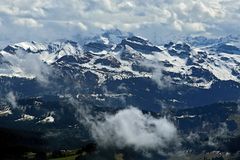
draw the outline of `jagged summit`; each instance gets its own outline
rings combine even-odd
[[[237,47],[229,44],[229,40],[224,44],[222,38],[218,44],[215,40],[212,46],[201,47],[191,46],[197,40],[201,41],[205,38],[201,37],[193,38],[191,42],[188,38],[188,43],[180,42],[175,43],[171,42],[162,46],[157,46],[153,44],[148,40],[142,37],[133,35],[130,35],[126,38],[120,30],[110,30],[97,37],[97,36],[90,41],[88,41],[82,46],[76,42],[67,40],[63,41],[58,41],[50,43],[24,42],[19,43],[5,47],[1,52],[2,58],[7,62],[10,54],[12,56],[20,51],[30,53],[38,53],[40,58],[40,59],[48,63],[57,63],[64,60],[67,64],[67,59],[72,62],[74,61],[69,59],[69,56],[75,56],[75,59],[79,59],[79,65],[86,65],[87,61],[89,69],[107,67],[115,66],[117,65],[112,65],[108,57],[110,56],[113,61],[118,61],[118,65],[119,70],[124,71],[126,65],[133,74],[140,76],[141,72],[132,71],[132,65],[140,64],[144,61],[153,61],[164,62],[166,65],[162,69],[168,72],[187,76],[192,81],[186,84],[207,88],[216,80],[232,80],[239,83],[239,76],[235,76],[240,72],[238,67],[240,62],[239,57],[240,49]],[[210,81],[206,81],[206,79],[201,75],[197,76],[205,80],[200,82],[198,78],[191,75],[197,75],[193,73],[192,67],[203,72],[207,72],[215,77],[215,78]],[[118,43],[110,42],[109,37],[113,36],[113,35],[123,39]],[[101,60],[106,59],[107,62],[97,63]],[[87,60],[90,54],[91,59]],[[7,67],[6,70],[7,70],[12,67]],[[236,43],[236,38],[233,39]],[[68,58],[62,58],[67,56]],[[109,70],[112,68],[106,68]],[[230,39],[229,37],[225,39]]]
[[[235,97],[239,97],[240,93],[238,87],[240,87],[240,58],[239,49],[237,45],[237,39],[227,41],[224,44],[222,39],[220,43],[214,41],[205,45],[201,42],[203,38],[197,38],[191,41],[181,42],[170,42],[161,46],[155,45],[148,40],[142,37],[130,34],[127,36],[118,30],[113,30],[87,40],[82,45],[74,41],[66,40],[57,41],[49,43],[25,42],[9,45],[0,51],[0,78],[4,79],[8,78],[35,81],[35,80],[46,81],[51,80],[62,85],[59,80],[67,78],[68,85],[72,81],[76,82],[83,87],[88,89],[79,90],[73,92],[86,92],[94,94],[103,88],[109,85],[117,86],[123,84],[127,85],[130,90],[138,90],[145,87],[144,93],[152,87],[151,85],[157,85],[157,93],[155,95],[169,99],[174,99],[178,98],[179,103],[190,103],[186,95],[192,92],[196,97],[200,96],[203,97],[208,95],[204,91],[215,95],[218,89],[223,90],[233,93]],[[176,88],[186,88],[169,97],[160,91],[167,90],[173,86]],[[110,38],[115,37],[119,38],[118,44]],[[133,86],[142,80],[145,85]],[[195,44],[198,39],[202,44],[199,46]],[[217,101],[214,98],[209,101]],[[118,92],[118,88],[117,90],[111,92]],[[133,94],[140,94],[134,92]]]

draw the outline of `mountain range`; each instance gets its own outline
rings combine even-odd
[[[188,37],[181,41],[171,42],[164,44],[155,44],[144,38],[130,33],[125,33],[118,30],[109,30],[99,35],[83,39],[69,40],[63,39],[52,42],[22,42],[9,45],[0,50],[0,152],[3,158],[9,159],[32,159],[40,156],[40,159],[59,158],[71,155],[76,159],[111,159],[117,156],[124,156],[128,159],[179,159],[220,158],[239,159],[239,137],[240,119],[239,115],[240,109],[239,105],[240,91],[240,40],[238,36],[229,36],[220,38],[194,37]]]
[[[179,42],[171,42],[161,45],[156,45],[144,38],[130,33],[123,33],[118,30],[110,30],[100,35],[85,39],[81,44],[77,42],[68,40],[61,40],[49,43],[28,42],[24,42],[8,45],[0,51],[0,81],[1,85],[0,89],[1,97],[13,91],[19,97],[55,95],[64,97],[69,94],[79,98],[85,98],[100,102],[106,107],[122,107],[128,105],[133,105],[145,110],[157,111],[166,106],[180,108],[201,106],[221,101],[237,101],[240,96],[240,59],[239,38],[232,36],[216,39],[209,39],[205,37],[188,37],[185,41]]]

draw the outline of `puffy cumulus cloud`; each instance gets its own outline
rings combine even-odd
[[[41,40],[61,38],[69,38],[76,34],[93,34],[103,29],[119,28],[119,29],[136,33],[153,40],[159,41],[163,38],[187,34],[199,34],[218,35],[235,33],[239,34],[240,23],[239,22],[240,14],[239,10],[240,2],[232,0],[198,0],[193,1],[185,0],[137,0],[114,0],[64,0],[60,1],[56,0],[0,0],[0,15],[3,21],[0,27],[5,38],[14,41],[26,40],[27,39]],[[17,28],[17,24],[21,24],[22,28]],[[37,35],[35,28],[38,26]],[[33,26],[30,30],[28,26]],[[13,33],[16,29],[19,31]],[[11,23],[14,21],[18,23]]]
[[[112,147],[116,148],[121,149],[128,147],[133,149],[136,151],[141,151],[145,152],[156,151],[161,154],[163,154],[165,149],[169,149],[170,146],[172,146],[171,152],[173,152],[173,147],[178,147],[180,144],[180,140],[177,133],[177,129],[173,123],[166,118],[156,118],[148,114],[143,114],[139,109],[132,107],[120,110],[116,113],[113,114],[109,113],[105,113],[92,116],[89,109],[81,106],[81,108],[76,108],[78,112],[77,116],[80,122],[88,128],[91,135],[98,145],[104,148]],[[73,105],[76,106],[75,100]]]
[[[120,110],[114,113],[106,112],[94,112],[90,106],[82,106],[73,96],[69,96],[68,102],[76,109],[75,115],[79,122],[83,125],[88,129],[91,136],[96,142],[99,146],[106,149],[111,148],[119,149],[130,148],[143,153],[150,153],[153,151],[162,154],[172,153],[181,146],[181,137],[179,137],[177,129],[173,122],[172,122],[165,117],[154,117],[150,114],[145,114],[140,110],[132,106]]]
[[[157,151],[169,147],[169,143],[170,144],[177,141],[177,130],[174,125],[170,121],[165,118],[161,118],[157,119],[149,115],[145,115],[139,110],[135,108],[131,107],[130,108],[122,110],[117,113],[113,115],[105,115],[104,120],[95,122],[95,124],[91,126],[91,132],[93,137],[97,142],[100,145],[104,147],[111,147],[111,146],[120,148],[129,147],[133,147],[136,151],[147,150],[155,150]]]
[[[0,3],[0,13],[12,16],[25,16],[34,17],[45,16],[44,6],[45,7],[52,4],[51,3],[51,2],[47,0],[14,0],[10,1],[6,0],[2,0]]]

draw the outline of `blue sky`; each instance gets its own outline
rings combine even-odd
[[[236,0],[124,0],[37,0],[0,0],[0,28],[1,32],[0,43],[11,43],[20,41],[31,40],[41,41],[48,40],[52,40],[60,38],[70,38],[74,35],[79,34],[83,36],[95,34],[103,30],[117,28],[123,31],[132,32],[145,37],[151,40],[155,40],[160,41],[164,39],[170,39],[174,37],[189,35],[221,36],[231,34],[240,34],[240,1]]]

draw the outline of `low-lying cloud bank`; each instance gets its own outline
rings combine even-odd
[[[138,108],[130,107],[125,109],[121,110],[114,114],[106,113],[94,117],[90,116],[86,110],[80,109],[78,113],[79,115],[80,122],[84,124],[88,128],[90,133],[92,137],[100,147],[104,148],[113,147],[120,149],[127,148],[131,148],[137,151],[156,151],[162,154],[164,149],[167,149],[171,146],[177,146],[179,143],[178,135],[177,134],[177,130],[173,123],[166,118],[156,118],[148,114],[143,114]]]

